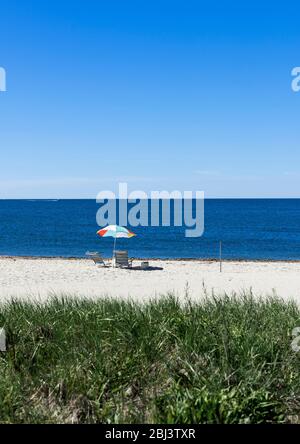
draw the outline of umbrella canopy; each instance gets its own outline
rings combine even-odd
[[[104,228],[98,231],[97,234],[102,237],[124,238],[130,238],[137,235],[132,232],[126,228],[121,226],[115,225],[109,225]]]

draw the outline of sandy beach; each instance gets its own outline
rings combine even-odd
[[[97,298],[107,295],[141,301],[170,292],[174,293],[180,297],[184,297],[187,289],[191,298],[202,298],[206,292],[220,294],[246,291],[251,289],[255,295],[260,296],[276,294],[285,299],[292,298],[300,302],[300,262],[263,262],[229,261],[223,263],[223,270],[220,274],[218,262],[195,260],[191,261],[157,260],[149,260],[153,270],[144,271],[137,269],[115,269],[111,267],[104,268],[96,265],[90,260],[84,259],[69,259],[55,258],[51,259],[15,258],[0,258],[0,271],[1,301],[7,300],[12,297],[20,298],[45,300],[53,294]],[[141,261],[136,261],[133,265],[138,266]]]

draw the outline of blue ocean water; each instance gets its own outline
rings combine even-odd
[[[131,228],[138,236],[130,239],[117,239],[119,249],[128,249],[130,256],[150,258],[217,258],[219,254],[219,241],[222,240],[224,259],[269,259],[300,260],[300,199],[206,199],[205,204],[205,234],[199,238],[185,238],[184,233],[185,227],[139,227]],[[84,257],[86,251],[100,251],[107,257],[112,256],[113,238],[100,238],[95,234],[99,228],[96,223],[96,213],[100,206],[93,200],[35,200],[0,200],[0,255]]]

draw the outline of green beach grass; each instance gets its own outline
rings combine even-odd
[[[111,299],[93,301],[57,297],[44,305],[14,301],[0,305],[0,325],[6,329],[8,351],[0,353],[0,422],[5,423],[156,423],[237,423],[300,422],[300,354],[291,351],[292,329],[300,324],[300,309],[292,302],[284,302],[277,298],[255,299],[250,295],[217,298],[212,296],[198,303],[191,302],[186,295],[184,304],[171,295],[143,304]]]

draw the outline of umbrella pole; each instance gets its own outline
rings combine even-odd
[[[113,253],[112,260],[112,265],[113,267],[117,266],[115,264],[115,254],[116,240],[116,236],[114,239]]]
[[[114,239],[113,255],[114,257],[115,255],[116,241],[116,236]]]

